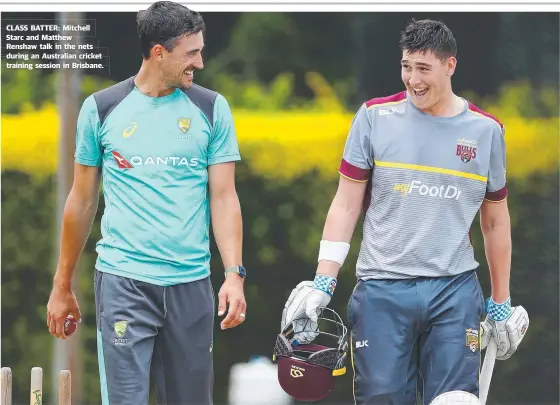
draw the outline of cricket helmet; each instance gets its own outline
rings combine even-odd
[[[313,402],[326,398],[334,386],[336,377],[345,374],[346,370],[345,363],[348,349],[347,330],[338,314],[333,310],[325,307],[319,309],[317,322],[312,321],[304,315],[287,324],[282,332],[277,335],[273,359],[277,364],[278,379],[281,387],[289,395],[299,401]],[[310,333],[314,337],[313,343],[309,342]],[[300,339],[300,334],[305,337]]]

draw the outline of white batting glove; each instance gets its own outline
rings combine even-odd
[[[511,302],[509,298],[504,303],[498,304],[492,298],[488,298],[486,302],[486,309],[487,317],[481,325],[481,349],[486,348],[491,336],[495,339],[498,347],[496,358],[499,360],[505,360],[512,356],[523,339],[529,326],[529,319],[527,311],[521,306],[511,307]]]
[[[315,339],[317,335],[317,324],[320,308],[325,307],[329,304],[336,285],[336,279],[331,277],[318,274],[313,281],[303,281],[292,291],[285,305],[282,316],[281,329],[283,332],[287,325],[292,323],[296,334],[295,340],[299,343],[309,343]]]

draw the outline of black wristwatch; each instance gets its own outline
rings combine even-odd
[[[243,266],[239,265],[237,266],[232,266],[225,269],[225,271],[224,275],[227,276],[227,273],[235,273],[239,275],[240,277],[245,278],[246,278],[246,270]]]

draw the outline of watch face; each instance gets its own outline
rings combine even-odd
[[[243,266],[239,266],[239,274],[244,277],[246,276],[246,270]]]

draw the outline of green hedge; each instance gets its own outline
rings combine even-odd
[[[247,287],[248,319],[242,326],[232,330],[220,331],[217,318],[215,347],[216,381],[215,388],[216,404],[226,404],[229,368],[233,363],[247,361],[253,354],[270,356],[285,300],[293,287],[301,280],[311,278],[316,267],[316,255],[326,213],[336,189],[336,181],[319,181],[312,174],[299,178],[288,184],[265,180],[251,172],[242,162],[237,170],[237,181],[244,217],[244,260],[249,270]],[[508,361],[497,363],[490,398],[492,404],[558,404],[557,377],[558,369],[558,175],[536,177],[522,186],[511,184],[510,204],[513,227],[512,297],[514,305],[524,304],[531,317],[531,326],[519,352]],[[14,404],[27,400],[30,368],[37,365],[42,366],[50,374],[53,338],[49,335],[45,323],[45,307],[48,299],[55,260],[55,190],[52,178],[38,182],[21,173],[3,172],[2,193],[2,365],[12,367],[14,374]],[[81,306],[85,320],[79,330],[84,342],[83,353],[85,370],[83,404],[100,404],[97,364],[92,281],[95,243],[100,237],[99,222],[103,207],[102,203],[80,265]],[[345,266],[331,306],[345,318],[347,301],[355,282],[353,271],[361,233],[360,224],[355,235],[349,260]],[[352,404],[351,372],[339,380],[336,390],[329,399],[333,404]],[[479,228],[475,224],[473,231],[476,254],[482,265],[479,273],[485,295],[489,293],[488,275]],[[218,290],[222,280],[220,259],[213,244],[213,284]],[[47,401],[51,393],[49,384],[45,383],[44,390]]]

